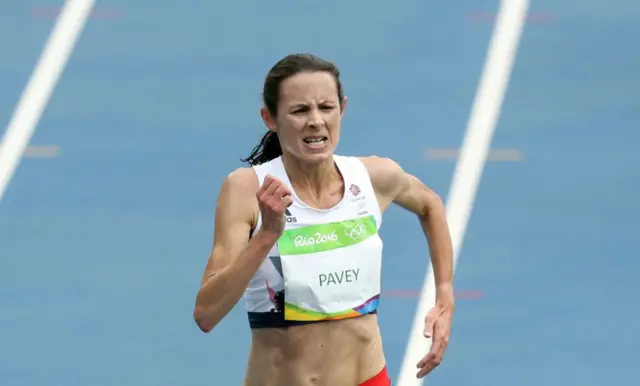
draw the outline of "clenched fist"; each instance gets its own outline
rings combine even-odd
[[[292,193],[288,187],[280,180],[270,175],[267,175],[261,187],[257,193],[257,197],[262,219],[261,229],[277,238],[283,233],[285,226],[285,216],[284,218],[285,209],[292,204]]]

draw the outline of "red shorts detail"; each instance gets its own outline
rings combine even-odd
[[[358,386],[391,386],[391,381],[388,374],[386,366],[376,375]]]

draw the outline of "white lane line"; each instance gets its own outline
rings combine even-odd
[[[4,137],[0,143],[0,201],[1,201],[37,126],[40,119],[51,97],[53,91],[67,63],[94,5],[94,0],[67,0],[49,38],[15,109],[12,117],[4,133]]]
[[[459,159],[456,166],[447,202],[447,216],[450,226],[454,252],[454,264],[457,263],[466,228],[498,119],[504,97],[508,84],[529,5],[529,0],[502,0],[500,6],[483,72],[464,137]],[[420,296],[396,386],[420,386],[424,381],[416,378],[417,369],[416,364],[428,352],[431,342],[423,337],[424,318],[429,309],[435,304],[435,286],[432,267],[430,263]]]

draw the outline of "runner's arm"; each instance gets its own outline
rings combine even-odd
[[[383,210],[392,202],[417,215],[424,233],[427,239],[433,267],[437,291],[452,289],[453,275],[453,252],[450,234],[443,203],[439,196],[414,176],[407,173],[395,162],[389,158],[368,157],[363,160],[369,172],[380,203]]]
[[[256,217],[257,205],[255,193],[258,189],[258,183],[254,172],[249,169],[240,169],[228,176],[224,182],[219,195],[215,217],[213,248],[202,279],[201,286],[196,297],[194,312],[194,318],[202,332],[210,332],[240,300],[250,280],[256,272],[276,240],[258,231],[250,240],[250,233]]]

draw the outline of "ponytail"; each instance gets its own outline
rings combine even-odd
[[[269,130],[262,138],[259,144],[255,147],[247,158],[241,159],[242,162],[246,162],[251,166],[259,165],[270,161],[282,155],[282,151],[277,133]]]

